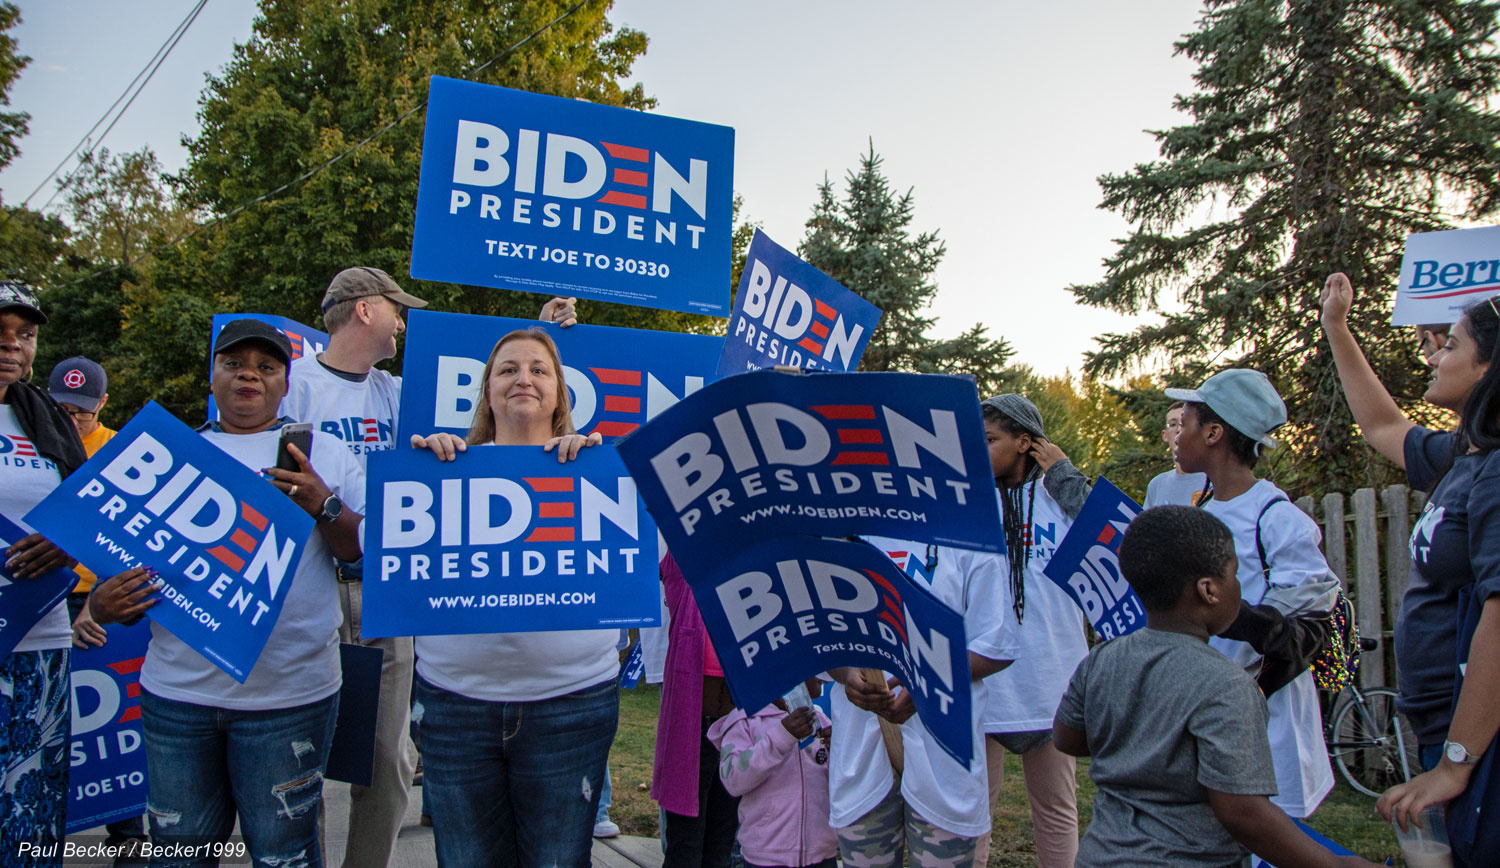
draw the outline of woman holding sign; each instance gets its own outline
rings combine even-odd
[[[60,602],[40,618],[15,644],[0,659],[0,817],[0,839],[5,849],[4,864],[38,865],[59,863],[17,852],[22,845],[43,847],[55,844],[63,837],[68,778],[70,629],[65,605]],[[24,515],[85,460],[81,443],[69,419],[44,390],[29,383],[40,327],[48,321],[30,287],[11,281],[0,282],[0,446],[0,469],[6,481],[0,488],[0,515],[19,525]],[[5,580],[32,581],[73,562],[67,555],[39,534],[31,533],[11,543],[5,552]],[[7,608],[0,627],[17,613]]]
[[[333,558],[356,561],[361,555],[360,527],[364,505],[364,475],[338,439],[315,434],[306,453],[295,445],[285,447],[298,470],[276,468],[282,429],[290,421],[277,412],[287,388],[291,347],[285,335],[257,319],[228,322],[214,342],[211,389],[220,417],[199,429],[204,438],[245,466],[260,472],[317,521],[287,588],[279,616],[253,669],[242,685],[192,647],[156,623],[140,677],[142,717],[148,768],[148,814],[153,844],[189,847],[227,840],[237,819],[254,865],[293,864],[322,865],[317,826],[324,771],[335,724],[341,676],[337,629],[341,620]],[[151,570],[136,568],[96,587],[89,604],[99,624],[136,618],[159,601]],[[189,864],[216,864],[222,851],[200,855]]]
[[[1424,397],[1430,404],[1459,414],[1457,431],[1435,431],[1417,425],[1401,411],[1369,366],[1347,324],[1354,293],[1346,276],[1339,272],[1329,276],[1322,294],[1322,321],[1351,411],[1369,445],[1406,470],[1411,486],[1429,491],[1429,500],[1411,536],[1412,573],[1397,617],[1395,637],[1400,693],[1398,704],[1417,734],[1425,773],[1388,791],[1377,805],[1382,814],[1404,824],[1430,805],[1445,802],[1465,792],[1479,760],[1495,749],[1500,707],[1493,699],[1500,685],[1500,527],[1500,371],[1493,363],[1500,332],[1500,295],[1471,306],[1448,333],[1444,344],[1428,359],[1434,374]],[[1456,665],[1465,640],[1470,661],[1459,689]],[[1466,609],[1477,614],[1477,621],[1461,622]]]
[[[416,637],[415,720],[421,724],[426,804],[433,818],[438,865],[455,867],[500,866],[587,868],[603,772],[618,721],[616,630],[578,630],[478,635]],[[466,441],[444,433],[412,437],[413,447],[431,449],[443,460],[453,460],[469,446],[533,446],[556,452],[559,462],[571,461],[582,448],[602,442],[598,434],[586,437],[575,432],[560,359],[551,338],[538,329],[508,333],[496,344],[485,367],[473,421]]]

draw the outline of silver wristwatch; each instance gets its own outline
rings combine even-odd
[[[1450,740],[1444,742],[1444,755],[1451,762],[1458,765],[1471,765],[1476,763],[1482,758],[1478,755],[1472,754],[1461,744]]]

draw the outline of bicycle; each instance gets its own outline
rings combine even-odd
[[[1377,797],[1392,786],[1407,781],[1421,770],[1417,740],[1410,726],[1396,710],[1397,691],[1386,687],[1375,687],[1363,690],[1353,684],[1332,698],[1331,713],[1326,717],[1325,742],[1329,756],[1336,768],[1353,789],[1368,796]],[[1379,642],[1371,638],[1360,638],[1361,651],[1374,651]]]

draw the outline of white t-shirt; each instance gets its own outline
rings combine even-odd
[[[1323,735],[1321,713],[1311,672],[1305,672],[1267,699],[1269,718],[1268,732],[1279,792],[1271,801],[1293,817],[1305,817],[1313,812],[1334,785]],[[1292,503],[1284,502],[1271,507],[1260,520],[1260,535],[1271,570],[1271,584],[1289,587],[1329,579],[1332,574],[1320,549],[1321,533],[1315,522]],[[1234,535],[1242,599],[1257,605],[1268,589],[1256,544],[1256,522],[1266,504],[1285,495],[1269,480],[1260,480],[1245,493],[1228,501],[1212,499],[1203,507],[1226,524]],[[1209,644],[1242,666],[1258,666],[1259,655],[1246,643],[1214,637]]]
[[[340,690],[341,676],[337,631],[342,619],[333,556],[315,526],[303,552],[283,602],[282,610],[264,649],[243,685],[155,622],[140,679],[141,685],[153,694],[181,702],[239,710],[267,710],[293,707],[321,700]],[[310,457],[315,471],[351,511],[363,514],[365,507],[364,472],[337,440],[319,434],[313,438]],[[244,435],[204,431],[203,438],[256,472],[275,464],[279,429]]]
[[[363,470],[369,453],[395,448],[401,387],[401,379],[374,367],[361,382],[351,381],[330,372],[313,356],[305,356],[291,363],[289,389],[281,404],[281,413],[295,420],[314,423],[317,431],[342,441]]]
[[[61,474],[55,463],[40,456],[34,445],[21,428],[10,404],[0,404],[0,511],[29,534],[35,531],[21,519],[61,483]],[[13,651],[30,651],[64,649],[71,646],[71,631],[66,604],[62,601],[39,620],[18,643]],[[0,546],[0,557],[3,551],[7,546]]]
[[[474,699],[496,702],[537,701],[561,696],[617,676],[619,669],[617,647],[618,629],[422,636],[415,637],[416,673],[436,687]]]
[[[990,817],[984,747],[979,721],[986,695],[985,682],[972,683],[972,727],[974,759],[966,770],[938,746],[918,716],[912,716],[902,727],[905,766],[900,790],[905,801],[937,826],[962,837],[975,837],[989,833]],[[1014,660],[1021,651],[1013,620],[1002,617],[1010,605],[1005,556],[937,546],[931,589],[940,600],[963,614],[969,650],[990,659]],[[832,685],[833,730],[830,761],[830,823],[835,827],[849,826],[873,809],[889,791],[895,778],[882,739],[877,715],[853,706],[840,685]],[[869,536],[867,541],[887,552],[906,551],[921,557],[927,545]]]
[[[1035,487],[1035,498],[1032,502],[1032,549],[1026,571],[1023,619],[1017,627],[1014,607],[1009,604],[1010,577],[1007,569],[998,580],[1007,588],[1007,602],[1003,615],[1009,625],[1017,631],[1024,654],[1009,667],[987,678],[989,700],[981,721],[986,733],[1029,732],[1051,729],[1054,715],[1075,668],[1088,652],[1082,611],[1065,591],[1042,572],[1073,523],[1040,482],[1032,482],[1026,488]],[[1022,504],[1029,502],[1032,492],[1022,489]]]

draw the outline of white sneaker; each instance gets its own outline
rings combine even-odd
[[[618,837],[621,831],[618,825],[610,820],[606,819],[595,824],[593,831],[593,838],[609,838]]]

